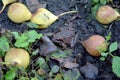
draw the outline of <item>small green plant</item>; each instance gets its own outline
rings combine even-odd
[[[12,33],[14,36],[16,40],[15,44],[14,45],[19,48],[28,48],[31,44],[32,43],[36,41],[36,39],[40,39],[43,35],[41,33],[37,33],[35,30],[32,30],[25,32],[21,34],[20,34],[17,32],[12,32]]]
[[[10,67],[9,69],[4,76],[5,80],[13,80],[16,76],[16,74],[17,68],[13,67]]]
[[[107,44],[109,47],[108,48],[110,49],[107,51],[107,49],[105,49],[105,50],[104,49],[102,50],[98,48],[101,53],[101,57],[100,60],[104,61],[108,54],[112,55],[112,52],[114,52],[115,51],[115,49],[114,50],[112,50],[112,47],[115,48],[114,46],[116,45],[117,46],[117,42],[114,42],[110,44],[111,35],[113,34],[110,32],[108,33],[108,35],[105,37],[106,41],[105,41],[105,44]],[[116,50],[117,50],[117,47]],[[103,50],[104,50],[104,51]],[[106,52],[107,51],[107,52]]]
[[[20,80],[29,80],[28,74],[26,70],[22,68],[19,68],[14,66],[10,66],[8,70],[7,71],[4,76],[5,80],[15,80],[15,78],[19,79]],[[33,77],[32,76],[32,78],[33,78]]]
[[[118,43],[116,42],[114,42],[110,44],[109,49],[107,52],[102,52],[101,55],[103,57],[100,58],[103,62],[107,56],[110,55],[113,57],[114,57],[112,54],[112,52],[116,51],[118,48]]]
[[[109,54],[112,58],[112,70],[119,78],[120,76],[120,63],[119,65],[120,61],[120,57],[118,56],[114,56],[112,53],[118,49],[118,43],[116,42],[112,42],[110,45],[109,41],[111,38],[111,33],[109,33],[107,37],[106,35],[106,43],[108,43],[109,44],[108,51],[105,51],[101,52],[101,56],[100,60],[104,61],[107,57]]]
[[[0,37],[0,57],[3,57],[4,56],[6,51],[8,51],[10,47],[9,44],[9,43],[6,37],[5,36],[1,36],[3,37]]]

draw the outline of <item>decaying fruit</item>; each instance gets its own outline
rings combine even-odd
[[[44,8],[39,8],[33,15],[31,19],[31,23],[32,22],[38,25],[39,25],[39,29],[43,29],[46,28],[54,22],[61,16],[66,14],[75,13],[78,11],[71,11],[65,12],[61,14],[58,16],[55,15],[46,9]]]
[[[95,56],[100,56],[100,50],[98,49],[105,50],[107,49],[107,43],[106,45],[105,41],[104,37],[103,37],[99,35],[93,35],[86,40],[82,42],[82,44],[90,55]]]
[[[8,16],[13,22],[18,23],[22,23],[26,21],[30,20],[30,19],[32,15],[31,13],[25,5],[21,3],[14,3],[11,5],[10,6],[8,10]]]
[[[96,14],[96,18],[100,23],[104,24],[108,24],[114,21],[115,20],[117,20],[120,16],[120,14],[111,7],[107,5],[103,5],[105,6],[101,6],[98,10]]]
[[[33,15],[31,19],[31,22],[35,23],[39,25],[39,28],[44,29],[42,28],[46,28],[50,25],[59,18],[55,15],[51,13],[51,12],[44,8],[41,8],[37,10]]]
[[[2,13],[6,6],[7,5],[11,3],[18,1],[16,0],[2,0],[3,6],[0,12],[1,13]]]
[[[18,48],[12,48],[6,53],[5,58],[5,63],[8,64],[14,65],[18,67],[20,67],[27,68],[29,64],[30,60],[30,58],[29,54],[26,50]]]

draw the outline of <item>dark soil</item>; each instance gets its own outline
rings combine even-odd
[[[114,41],[120,42],[120,37],[119,32],[120,34],[120,29],[119,24],[120,26],[120,21],[113,22],[113,23],[109,25],[112,27],[107,28],[103,28],[97,21],[93,20],[92,21],[90,17],[91,11],[91,0],[45,0],[43,1],[47,2],[47,9],[51,11],[52,12],[57,15],[63,12],[73,10],[79,10],[79,13],[75,14],[71,14],[60,17],[57,21],[48,28],[43,30],[36,30],[40,32],[45,33],[55,32],[58,28],[63,27],[71,27],[75,28],[75,30],[79,37],[79,41],[78,44],[75,45],[73,49],[74,49],[74,57],[76,57],[79,64],[79,69],[85,65],[87,61],[88,62],[89,62],[97,67],[99,72],[98,73],[97,78],[96,76],[95,80],[120,80],[120,78],[116,77],[116,75],[112,72],[111,63],[111,57],[108,57],[104,62],[99,60],[100,57],[93,57],[88,54],[85,49],[80,42],[81,41],[86,39],[90,36],[94,34],[99,34],[105,37],[111,30],[112,34],[111,42]],[[2,14],[0,14],[0,28],[4,28],[8,30],[17,31],[22,31],[22,32],[27,29],[29,29],[23,24],[16,24],[9,20],[7,16],[7,12],[8,8],[7,6],[6,8]],[[82,73],[81,76],[80,80],[90,80],[84,76]],[[116,55],[119,55],[119,50],[117,50],[117,51],[112,54]],[[0,8],[2,7],[1,0],[0,2]],[[40,0],[38,1],[42,1],[44,0]],[[77,56],[80,55],[82,56]],[[93,80],[92,78],[91,80]]]

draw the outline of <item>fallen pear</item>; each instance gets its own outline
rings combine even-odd
[[[16,23],[22,23],[26,21],[30,20],[30,19],[32,15],[31,13],[25,5],[21,3],[14,3],[11,5],[10,6],[8,10],[8,16],[10,19],[11,20]]]
[[[16,0],[2,0],[3,6],[1,10],[0,9],[0,13],[2,13],[6,6],[11,3],[18,1]]]
[[[90,55],[95,56],[100,56],[102,51],[106,51],[108,45],[105,43],[105,38],[103,36],[99,35],[94,35],[90,36],[87,40],[82,41],[82,44]]]
[[[106,5],[99,7],[98,12],[97,10],[96,17],[97,21],[103,24],[109,24],[114,21],[120,18],[120,14],[114,9],[111,7],[107,5]]]
[[[5,57],[5,61],[6,65],[11,65],[19,67],[27,68],[29,64],[30,60],[30,58],[29,54],[26,50],[18,48],[12,48],[6,53]]]
[[[44,8],[40,8],[32,15],[31,22],[32,22],[38,25],[39,25],[39,29],[42,29],[47,28],[53,23],[61,16],[65,15],[66,14],[75,13],[78,11],[70,11],[62,13],[61,14],[57,16],[52,13],[46,9]]]

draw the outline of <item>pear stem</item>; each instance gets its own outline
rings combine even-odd
[[[63,13],[62,13],[58,15],[58,17],[68,14],[77,13],[79,11],[68,11]]]
[[[120,17],[120,13],[117,17],[118,20]]]
[[[0,62],[0,64],[7,65],[8,65],[8,64],[4,62]]]
[[[2,13],[6,6],[7,5],[3,5],[2,9],[0,11],[0,15]]]

